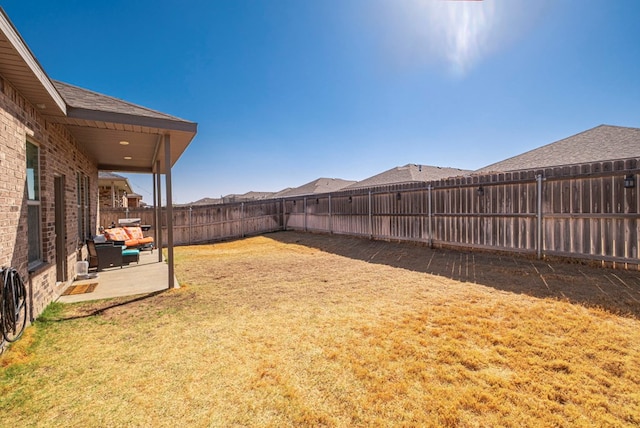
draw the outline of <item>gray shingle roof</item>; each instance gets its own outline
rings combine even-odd
[[[502,172],[594,162],[640,157],[640,129],[606,125],[601,125],[572,136],[490,165],[477,170],[476,173]]]
[[[432,181],[469,174],[471,171],[454,168],[423,165],[407,164],[407,165],[396,167],[348,186],[347,189],[352,189],[414,182],[423,182]]]
[[[176,121],[186,121],[183,119],[160,112],[119,99],[95,92],[59,81],[51,80],[68,106],[74,108],[80,108],[90,110],[131,115]]]
[[[126,180],[126,178],[120,175],[110,172],[103,171],[99,171],[99,179],[103,179],[122,180]]]
[[[281,197],[288,197],[327,193],[340,190],[356,182],[354,181],[345,180],[334,178],[320,178],[311,182],[310,182],[296,188],[288,189],[277,193],[274,197],[280,198]]]

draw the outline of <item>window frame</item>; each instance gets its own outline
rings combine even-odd
[[[78,171],[76,175],[77,210],[78,233],[78,237],[82,245],[88,239],[92,238],[93,234],[91,229],[90,206],[89,177],[82,172]]]
[[[41,193],[41,181],[42,174],[40,158],[40,146],[31,141],[27,140],[25,144],[25,169],[26,175],[25,179],[27,206],[27,246],[28,250],[27,254],[28,268],[30,269],[42,263],[43,263],[42,216]],[[29,212],[32,207],[36,207],[37,221],[35,229],[31,223],[31,216]],[[35,163],[34,168],[29,168],[30,164],[30,154],[29,145],[35,148]],[[30,169],[36,170],[32,177],[33,182],[30,186],[29,173]],[[31,193],[31,185],[33,185],[33,196]],[[35,242],[34,246],[31,245]]]

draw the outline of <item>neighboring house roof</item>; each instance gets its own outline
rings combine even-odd
[[[219,204],[223,203],[223,200],[219,198],[210,198],[206,197],[187,204],[182,204],[185,205],[208,205]]]
[[[98,185],[108,187],[114,184],[116,188],[122,189],[127,192],[127,196],[132,195],[137,195],[133,191],[131,186],[127,178],[123,176],[110,172],[99,171],[98,180]]]
[[[457,176],[468,175],[471,171],[456,168],[411,164],[396,167],[348,186],[347,189],[353,189],[414,182],[423,182],[439,180]]]
[[[273,195],[273,197],[280,198],[326,193],[342,190],[342,189],[356,182],[352,181],[334,178],[320,178],[298,187],[284,190]]]
[[[243,201],[258,200],[267,199],[273,196],[275,192],[264,192],[250,191],[243,194],[231,194],[223,196],[223,200],[230,200]]]
[[[607,125],[601,125],[569,137],[479,169],[474,173],[504,172],[594,162],[640,157],[640,129]]]
[[[105,171],[99,171],[99,175],[98,176],[99,180],[104,180],[102,179],[109,180],[126,180],[126,177],[110,172],[106,171]]]

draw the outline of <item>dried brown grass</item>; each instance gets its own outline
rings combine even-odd
[[[369,263],[307,246],[303,235],[281,234],[213,245],[176,248],[176,260],[181,289],[137,299],[124,299],[54,307],[28,334],[21,351],[12,348],[0,359],[0,420],[36,426],[390,426],[632,426],[640,423],[640,320],[556,299],[538,298],[386,264]]]

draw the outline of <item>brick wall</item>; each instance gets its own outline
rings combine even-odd
[[[125,191],[116,187],[112,192],[111,186],[99,186],[99,192],[100,206],[108,208],[123,208],[127,207],[128,197],[127,199]],[[115,201],[112,200],[115,194]]]
[[[93,231],[97,228],[95,222],[98,207],[97,176],[97,167],[79,147],[65,127],[48,121],[23,97],[13,87],[10,83],[0,77],[0,178],[0,262],[1,266],[12,266],[18,269],[30,291],[33,317],[37,316],[50,302],[54,300],[75,275],[75,263],[78,253],[79,239],[77,229],[77,193],[76,174],[80,172],[88,176],[90,181],[90,207]],[[25,194],[26,170],[26,141],[39,145],[42,259],[44,263],[29,275],[28,268],[27,213],[27,200]],[[66,281],[57,283],[54,184],[54,177],[64,177],[64,213],[66,229],[64,254],[67,259]]]

